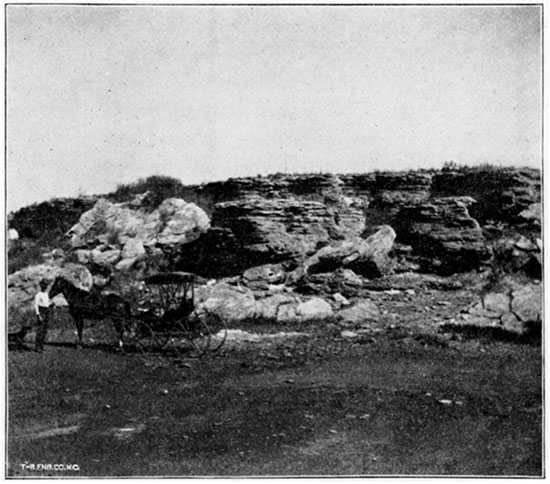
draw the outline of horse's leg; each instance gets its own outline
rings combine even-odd
[[[82,348],[83,329],[84,323],[84,318],[82,313],[78,313],[76,318],[75,319],[77,328],[78,340],[78,349]]]
[[[83,319],[81,313],[73,307],[69,305],[69,313],[75,322],[76,327],[78,336],[78,342],[77,347],[81,349],[82,343],[82,342]]]
[[[123,339],[124,331],[129,329],[129,321],[131,321],[131,308],[129,303],[124,299],[120,298],[117,302],[117,310],[119,316],[114,320],[115,326],[119,339],[118,345],[121,350],[123,347]]]
[[[117,317],[113,317],[112,319],[118,338],[118,348],[121,349],[123,348],[123,336],[124,326],[121,318]]]

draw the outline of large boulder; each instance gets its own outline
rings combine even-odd
[[[29,266],[8,276],[8,306],[13,307],[17,307],[30,306],[36,293],[39,289],[39,284],[40,280],[44,279],[52,281],[61,273],[61,267],[44,264],[41,265]]]
[[[190,243],[198,239],[209,227],[209,219],[205,212],[196,205],[177,198],[168,198],[158,208],[151,212],[125,204],[118,204],[102,199],[97,202],[92,209],[82,214],[78,223],[69,230],[72,246],[79,249],[76,254],[82,263],[92,263],[99,266],[112,267],[118,270],[129,270],[135,262],[147,256],[148,250],[152,252],[155,247],[172,247]]]
[[[333,319],[334,315],[331,305],[326,301],[317,297],[301,303],[297,307],[296,312],[300,319],[305,322],[310,321],[320,321],[329,319]]]
[[[256,319],[266,321],[285,322],[289,320],[289,315],[292,311],[296,316],[296,309],[301,300],[296,295],[285,293],[280,293],[256,300],[255,315]]]
[[[316,297],[304,300],[297,295],[287,291],[271,294],[264,292],[254,292],[247,288],[240,286],[236,286],[225,281],[221,281],[208,285],[198,286],[195,291],[196,309],[199,311],[204,308],[219,315],[230,322],[257,320],[269,321],[281,323],[294,323],[329,320],[333,319],[334,315],[331,305],[322,298]]]
[[[290,281],[297,282],[309,274],[327,273],[342,268],[351,270],[355,273],[370,278],[380,277],[391,270],[391,262],[388,255],[395,239],[395,233],[391,227],[383,226],[374,234],[365,240],[359,237],[353,237],[332,245],[324,247],[318,251],[304,263],[302,267],[295,270],[290,277]]]
[[[196,205],[177,198],[168,198],[146,219],[148,223],[158,220],[158,230],[156,244],[171,245],[186,244],[198,239],[209,228],[210,222],[206,213]]]
[[[540,284],[528,284],[517,289],[512,292],[511,311],[519,320],[525,323],[531,323],[539,321],[542,319],[542,288]]]
[[[197,310],[204,308],[219,315],[228,321],[232,322],[253,319],[256,313],[256,303],[253,292],[248,289],[231,285],[225,282],[219,282],[212,285],[200,286],[195,289],[195,299]]]
[[[8,276],[8,305],[11,307],[30,307],[39,288],[39,282],[44,279],[52,283],[56,277],[63,276],[79,289],[89,291],[93,285],[93,277],[86,267],[78,264],[74,264],[70,263],[63,266],[44,264],[27,267]],[[62,305],[66,304],[64,300],[60,298],[55,301]]]
[[[340,310],[337,314],[337,318],[342,324],[357,325],[366,323],[370,321],[379,319],[381,315],[380,310],[374,302],[367,300],[363,300],[350,307]]]
[[[79,223],[73,226],[68,233],[71,237],[72,247],[93,246],[100,244],[109,244],[123,247],[131,238],[140,241],[143,246],[154,246],[158,244],[171,245],[188,243],[196,239],[209,228],[209,219],[205,212],[193,203],[188,203],[181,199],[168,198],[156,209],[150,213],[144,210],[130,208],[123,204],[116,204],[103,199],[99,200],[92,209],[84,213],[80,218]]]

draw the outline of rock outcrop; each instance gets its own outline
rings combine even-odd
[[[248,268],[270,263],[283,263],[291,270],[325,247],[334,247],[338,242],[370,236],[382,225],[389,225],[396,233],[395,242],[401,247],[410,247],[410,253],[398,253],[399,270],[435,270],[446,273],[477,268],[487,260],[494,238],[484,239],[479,227],[495,227],[499,224],[522,224],[529,230],[540,230],[540,170],[483,168],[475,170],[394,172],[337,175],[329,174],[292,175],[278,174],[265,177],[239,178],[200,185],[174,188],[184,199],[168,199],[154,210],[150,203],[146,204],[147,194],[123,205],[94,199],[59,199],[23,209],[10,216],[9,225],[18,230],[23,243],[30,237],[67,231],[72,225],[72,245],[83,251],[78,253],[79,260],[91,266],[112,267],[119,271],[133,270],[142,260],[150,260],[152,249],[169,248],[176,268],[215,278],[240,275]],[[370,269],[351,267],[355,272],[373,277]],[[389,270],[376,262],[374,271],[383,274]],[[425,264],[435,258],[436,266]],[[384,255],[384,262],[391,260]]]
[[[224,202],[217,204],[212,215],[212,225],[228,230],[239,242],[241,257],[246,259],[250,265],[291,260],[299,261],[313,253],[320,247],[334,240],[342,239],[347,235],[359,235],[364,229],[364,217],[360,202],[344,197],[335,190],[324,195],[324,200],[313,200],[289,196],[285,198],[266,198],[256,195],[233,201]]]
[[[471,197],[444,197],[430,200],[419,205],[403,208],[399,215],[399,230],[406,235],[406,242],[412,246],[415,252],[425,257],[431,265],[430,269],[446,274],[474,269],[490,258],[491,253],[485,241],[480,225],[468,212],[468,207],[476,202]]]
[[[430,198],[432,175],[428,173],[404,172],[390,172],[380,173],[341,175],[343,186],[342,191],[349,196],[359,196],[366,200],[365,207],[366,225],[370,227],[387,224],[393,226],[395,217],[404,205],[417,205]]]
[[[334,217],[323,203],[315,201],[301,201],[297,199],[264,199],[257,197],[253,197],[238,201],[221,203],[217,206],[211,222],[217,226],[230,229],[247,251],[249,260],[257,264],[273,262],[301,257],[305,254],[311,254],[322,244],[326,244],[331,240],[340,236]]]
[[[519,214],[534,204],[540,202],[541,179],[539,170],[534,169],[496,168],[483,169],[466,171],[442,171],[434,174],[431,192],[433,197],[469,196],[478,201],[471,211],[472,217],[482,222],[489,219],[505,221],[517,221]]]

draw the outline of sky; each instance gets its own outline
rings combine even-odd
[[[487,164],[541,167],[542,132],[541,6],[529,6],[159,6],[11,5],[7,6],[6,166],[8,211],[52,198],[108,193],[120,185],[152,175],[169,175],[189,184],[274,173],[345,173],[441,167],[446,160],[468,165]]]

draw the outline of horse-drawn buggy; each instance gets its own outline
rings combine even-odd
[[[84,319],[111,319],[117,332],[119,347],[127,352],[142,352],[159,351],[165,348],[174,352],[193,351],[200,355],[216,351],[224,344],[227,333],[226,322],[221,316],[206,309],[198,309],[195,305],[195,274],[183,272],[169,272],[156,274],[143,280],[140,289],[132,294],[132,301],[118,293],[106,292],[83,291],[62,277],[57,277],[49,292],[51,298],[62,292],[67,301],[70,313],[76,322],[79,341],[81,345]]]

